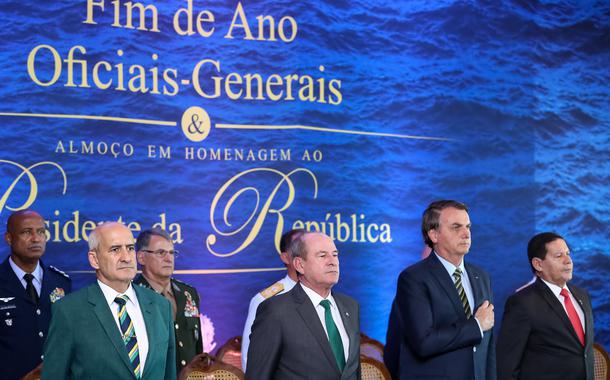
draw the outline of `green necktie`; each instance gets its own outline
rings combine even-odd
[[[114,302],[119,305],[118,314],[122,334],[122,338],[127,350],[130,361],[133,367],[134,374],[137,380],[141,378],[140,367],[139,348],[136,335],[135,334],[135,328],[131,319],[126,309],[126,303],[129,299],[127,295],[122,295],[115,298]]]
[[[467,297],[465,291],[463,287],[461,278],[462,272],[460,268],[456,268],[456,269],[453,275],[455,280],[454,284],[455,284],[457,290],[460,298],[467,318],[470,318],[472,314]]]
[[[320,305],[324,307],[325,311],[325,323],[328,336],[331,347],[339,368],[342,372],[345,365],[345,360],[344,349],[341,338],[340,334],[336,325],[333,320],[330,307],[331,305],[329,300],[321,300]]]

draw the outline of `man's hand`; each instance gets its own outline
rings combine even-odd
[[[483,331],[487,331],[491,329],[494,325],[494,306],[490,302],[486,300],[476,311],[474,316],[477,320],[479,322],[480,326]]]

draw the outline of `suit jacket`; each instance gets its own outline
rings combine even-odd
[[[171,278],[171,284],[172,290],[176,301],[177,311],[174,325],[176,346],[176,366],[178,374],[197,354],[203,353],[203,348],[202,335],[200,326],[199,313],[200,298],[196,289],[181,281]],[[134,283],[151,289],[152,288],[144,276],[140,274],[134,279]]]
[[[341,315],[349,340],[349,352],[343,372],[339,370],[328,339],[314,306],[299,282],[291,291],[265,300],[258,308],[250,337],[250,346],[248,352],[248,364],[245,379],[260,380],[274,379],[283,380],[301,379],[324,380],[353,380],[360,379],[360,364],[359,305],[354,299],[336,292],[332,293]]]
[[[38,304],[33,303],[27,295],[24,287],[12,269],[7,258],[0,266],[0,313],[3,317],[0,321],[0,368],[2,368],[2,378],[9,380],[20,379],[41,362],[44,341],[47,335],[51,318],[51,304],[71,291],[71,282],[68,276],[55,268],[46,266],[40,262],[43,272],[41,292]]]
[[[392,379],[399,379],[399,363],[400,347],[402,336],[400,329],[400,317],[398,314],[398,309],[396,301],[394,300],[391,308],[386,335],[386,343],[384,346],[383,357],[384,363],[390,374]]]
[[[507,379],[540,380],[549,379],[574,380],[593,379],[594,354],[592,345],[594,334],[592,308],[588,293],[583,289],[570,285],[568,287],[584,312],[585,320],[585,347],[582,346],[561,303],[546,284],[538,279],[533,284],[510,296],[506,303],[498,341],[498,378],[502,380]]]
[[[420,379],[425,378],[467,380],[491,380],[496,379],[495,352],[493,337],[493,329],[485,332],[482,337],[477,323],[474,317],[467,319],[457,291],[451,277],[434,253],[427,258],[404,270],[399,276],[396,299],[402,336],[400,348],[399,379]],[[492,290],[488,274],[478,267],[464,263],[472,288],[475,305],[470,305],[473,313],[486,300],[493,302]]]
[[[42,372],[42,379],[56,380],[61,379],[85,379],[89,380],[122,379],[136,379],[117,324],[97,282],[70,295],[55,304],[48,338],[44,348],[44,362]],[[149,347],[141,380],[159,380],[176,379],[175,360],[175,344],[172,325],[171,307],[168,301],[151,290],[138,286],[133,286],[145,321]]]

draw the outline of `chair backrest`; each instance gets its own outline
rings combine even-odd
[[[216,354],[216,359],[223,362],[243,370],[242,366],[241,355],[241,350],[242,336],[236,336],[231,338],[221,346],[218,350]]]
[[[235,367],[217,360],[212,356],[206,353],[203,353],[196,356],[180,373],[179,380],[244,380],[244,375],[242,371]]]
[[[41,362],[37,367],[33,369],[25,375],[22,379],[23,380],[40,380],[43,363]]]
[[[600,344],[596,343],[593,345],[594,351],[594,380],[610,380],[610,358],[608,354]]]
[[[362,355],[360,356],[361,364],[361,380],[392,380],[391,376],[388,370],[383,363],[379,361],[369,357]]]
[[[384,347],[382,343],[365,335],[361,333],[360,344],[360,354],[374,359],[378,361],[383,362],[383,357]]]

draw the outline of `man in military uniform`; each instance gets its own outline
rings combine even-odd
[[[44,220],[40,214],[31,210],[21,210],[12,214],[8,217],[5,239],[10,248],[10,254],[0,266],[0,368],[2,368],[2,378],[9,380],[20,379],[42,362],[42,349],[48,330],[51,317],[51,304],[71,291],[71,281],[66,274],[51,266],[45,266],[40,259],[45,252],[46,240],[46,230]]]
[[[242,363],[242,368],[245,373],[246,370],[249,342],[249,338],[258,307],[266,299],[276,295],[288,292],[293,288],[297,281],[297,274],[289,252],[290,243],[291,243],[306,230],[300,229],[294,229],[285,233],[280,240],[280,258],[287,268],[287,273],[285,277],[253,296],[250,302],[248,313],[242,336],[242,353],[241,357]]]
[[[199,316],[199,310],[200,298],[196,289],[172,277],[174,269],[174,261],[177,254],[170,236],[167,232],[161,229],[143,230],[139,235],[136,241],[137,260],[143,272],[134,279],[134,283],[151,288],[171,302],[173,314],[176,344],[176,368],[178,373],[198,354],[203,353],[203,347]]]

